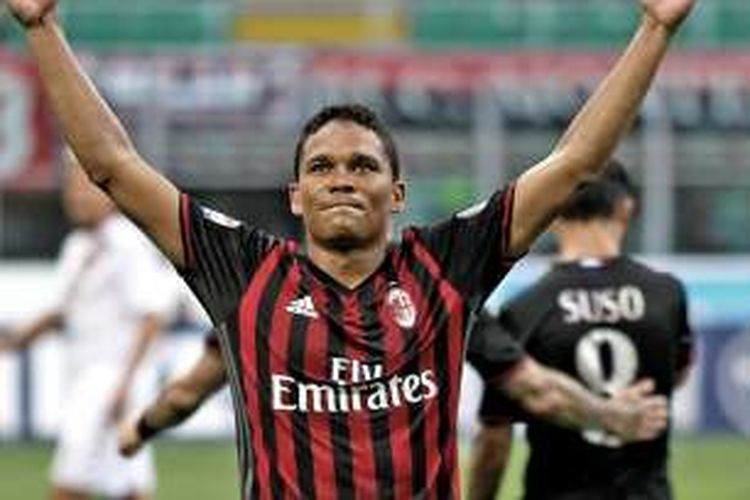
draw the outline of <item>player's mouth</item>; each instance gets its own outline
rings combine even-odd
[[[321,208],[325,211],[334,210],[352,210],[361,212],[365,210],[365,206],[361,203],[356,201],[350,200],[340,201],[326,204]]]

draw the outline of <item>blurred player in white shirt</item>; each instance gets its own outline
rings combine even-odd
[[[63,196],[66,213],[76,227],[66,238],[59,258],[55,299],[47,311],[26,325],[0,336],[0,352],[25,348],[46,332],[64,330],[67,353],[67,378],[57,444],[52,469],[52,499],[57,500],[75,500],[98,496],[142,500],[150,498],[155,486],[154,460],[149,450],[128,461],[117,453],[117,425],[125,414],[140,410],[155,396],[157,388],[156,371],[149,349],[166,319],[175,309],[178,293],[171,270],[140,231],[117,212],[105,195],[89,181],[71,154],[67,153]]]

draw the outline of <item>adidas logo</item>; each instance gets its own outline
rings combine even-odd
[[[293,300],[289,302],[285,309],[289,313],[315,319],[318,318],[318,313],[316,310],[311,296],[308,295],[302,298]]]

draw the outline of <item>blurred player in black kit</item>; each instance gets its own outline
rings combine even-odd
[[[504,307],[497,319],[484,318],[475,332],[474,344],[482,344],[486,363],[496,363],[493,373],[502,372],[498,367],[515,365],[515,353],[520,348],[537,361],[575,377],[595,392],[608,397],[639,379],[652,379],[657,393],[667,396],[685,379],[691,361],[692,344],[683,285],[673,277],[650,269],[622,254],[622,244],[636,204],[633,189],[625,169],[613,160],[598,180],[582,184],[561,213],[554,229],[559,242],[558,261],[538,282]],[[481,429],[475,441],[470,496],[473,500],[495,498],[510,448],[512,419],[519,417],[527,420],[530,456],[525,473],[525,499],[640,499],[670,499],[672,495],[667,475],[668,433],[653,441],[624,445],[613,436],[593,429],[582,433],[541,422],[520,411],[495,388],[487,386],[480,409]]]

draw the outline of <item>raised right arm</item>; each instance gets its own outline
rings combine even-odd
[[[137,152],[122,125],[84,72],[72,51],[54,14],[55,0],[7,0],[8,6],[25,29],[30,50],[36,62],[47,97],[60,124],[65,138],[91,180],[102,188],[122,211],[148,234],[174,264],[180,267],[185,265],[179,225],[179,193],[177,188],[144,161]]]

